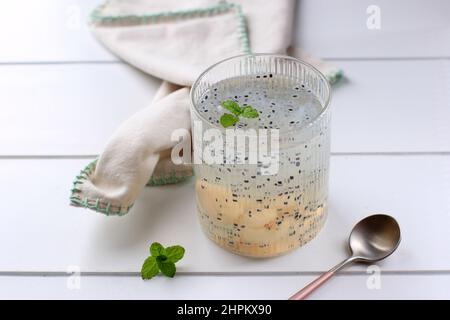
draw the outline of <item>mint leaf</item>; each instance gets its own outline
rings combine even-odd
[[[166,253],[167,259],[174,263],[178,262],[179,260],[183,258],[185,251],[185,249],[181,246],[177,245],[175,246],[167,247],[166,249]]]
[[[159,268],[164,275],[168,277],[174,277],[176,270],[175,263],[169,260],[163,260],[165,261],[157,260],[157,263]]]
[[[248,105],[244,107],[241,114],[239,114],[243,117],[248,118],[255,118],[259,117],[259,114],[257,110],[252,107]]]
[[[242,112],[242,110],[238,103],[232,100],[225,100],[227,101],[223,101],[221,104],[224,108],[228,110],[237,116],[241,114]]]
[[[230,114],[226,113],[221,116],[220,121],[221,125],[226,128],[232,126],[238,122],[239,118],[237,116]]]
[[[160,243],[156,242],[152,243],[150,248],[150,252],[152,256],[157,257],[161,255],[165,255],[166,253],[164,248]]]
[[[239,116],[246,118],[255,118],[259,117],[259,112],[252,107],[248,105],[241,108],[238,103],[232,100],[227,100],[220,103],[226,109],[232,112],[232,114],[225,113],[221,116],[220,121],[221,125],[226,128],[235,125],[239,120]]]
[[[177,262],[184,257],[185,250],[182,246],[176,245],[165,248],[158,242],[151,243],[150,250],[151,256],[146,259],[143,264],[141,270],[141,276],[144,280],[153,278],[155,276],[161,271],[164,275],[170,277],[174,277],[176,270],[175,262]]]
[[[147,280],[152,278],[158,274],[160,270],[155,257],[151,256],[146,259],[143,264],[141,270],[141,275],[142,279]]]

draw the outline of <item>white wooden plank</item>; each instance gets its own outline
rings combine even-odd
[[[334,88],[332,100],[333,115],[332,132],[332,152],[369,152],[450,151],[450,72],[450,60],[421,61],[417,60],[411,61],[340,61],[339,65],[345,70],[346,79]]]
[[[402,0],[392,1],[380,0],[375,3],[369,0],[341,0],[337,1],[313,0],[302,0],[297,6],[297,15],[295,21],[293,41],[294,45],[299,46],[319,57],[337,58],[374,57],[415,57],[450,56],[450,44],[448,40],[450,33],[450,22],[446,13],[450,10],[450,4],[446,0],[414,1]],[[1,41],[0,62],[73,61],[113,61],[117,59],[100,45],[94,38],[87,27],[88,18],[92,9],[104,1],[74,0],[42,0],[38,1],[14,0],[0,3],[0,37]],[[370,30],[366,27],[367,13],[367,6],[377,4],[381,10],[381,30]]]
[[[123,64],[77,65],[42,65],[0,66],[0,155],[59,155],[100,154],[108,138],[118,125],[136,111],[148,105],[160,82]],[[348,79],[334,88],[332,100],[333,115],[332,132],[332,152],[419,152],[450,151],[450,61],[442,60],[427,61],[353,61],[339,62],[346,71]]]
[[[0,5],[0,37],[1,41],[0,62],[46,62],[69,61],[116,61],[117,59],[99,44],[88,29],[88,18],[94,7],[103,1],[77,0],[41,0],[37,1],[18,0],[14,1],[2,1]]]
[[[25,65],[0,67],[0,85],[2,89],[0,93],[0,154],[26,155],[73,154],[98,154],[114,131],[125,119],[150,103],[160,81],[124,64],[77,64],[75,65]]]
[[[410,270],[450,270],[450,252],[447,247],[450,240],[450,156],[336,156],[332,157],[329,218],[324,229],[315,240],[299,250],[279,258],[258,260],[236,256],[221,249],[208,240],[200,230],[196,217],[192,183],[146,189],[129,214],[121,218],[104,216],[94,212],[68,206],[69,189],[74,175],[86,164],[86,160],[68,160],[6,159],[0,161],[0,193],[4,196],[3,207],[0,213],[0,252],[8,259],[0,259],[0,271],[65,271],[69,265],[76,265],[86,272],[137,272],[148,252],[148,245],[155,240],[167,245],[180,244],[186,247],[186,256],[179,266],[179,270],[185,272],[248,272],[323,271],[343,259],[346,255],[345,244],[347,236],[353,224],[366,215],[376,212],[386,212],[396,216],[402,228],[402,244],[396,253],[380,265],[383,270],[395,271]],[[356,266],[351,270],[366,270],[361,266]]]
[[[78,278],[62,276],[55,277],[51,276],[0,276],[0,299],[176,299],[210,299],[217,300],[240,299],[271,299],[284,300],[315,277],[311,275],[293,276],[190,276],[178,275],[172,279],[158,277],[146,282],[135,276],[82,276]],[[338,275],[308,298],[315,300],[328,299],[356,299],[360,300],[377,299],[450,299],[450,275],[446,274],[410,275],[381,275],[378,283],[380,287],[375,287],[367,275]],[[371,286],[367,287],[367,281],[371,282]]]
[[[316,0],[302,0],[297,7],[297,13],[294,30],[294,45],[300,47],[314,55],[326,58],[344,58],[417,57],[450,57],[450,20],[447,15],[450,10],[450,2],[443,0],[424,1],[420,0],[399,0],[395,1],[383,0],[340,0],[336,1]],[[380,13],[380,29],[369,29],[366,22],[373,13],[367,14],[368,6],[378,6]]]

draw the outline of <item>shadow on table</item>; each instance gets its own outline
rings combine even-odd
[[[194,193],[193,186],[191,181],[187,181],[174,185],[170,185],[158,187],[149,187],[145,188],[133,207],[127,215],[120,217],[108,217],[98,222],[94,231],[93,237],[96,244],[96,250],[100,249],[105,250],[125,250],[132,247],[139,246],[149,246],[151,242],[156,241],[161,242],[172,241],[180,236],[174,238],[173,233],[181,234],[186,232],[186,224],[190,225],[196,222],[196,217],[191,213],[195,213],[195,207],[191,208],[194,203]]]

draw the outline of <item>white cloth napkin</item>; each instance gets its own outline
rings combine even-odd
[[[171,140],[171,133],[178,128],[190,130],[189,97],[189,87],[204,69],[222,59],[239,54],[258,53],[287,53],[290,45],[295,0],[264,1],[258,0],[235,0],[231,2],[208,0],[112,0],[99,7],[92,14],[92,30],[101,43],[123,60],[149,74],[164,80],[153,102],[122,124],[109,141],[99,159],[89,164],[75,179],[70,199],[72,205],[84,207],[111,215],[122,215],[127,213],[146,184],[160,184],[176,182],[191,174],[191,167],[184,165],[174,165],[170,159],[170,150],[177,142]],[[311,61],[333,82],[340,77],[341,71],[318,60]],[[297,50],[291,49],[289,53],[305,59],[310,58]]]

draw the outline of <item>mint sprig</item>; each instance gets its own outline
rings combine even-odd
[[[247,118],[255,118],[259,117],[259,114],[257,110],[252,107],[247,105],[247,106],[244,107],[242,111],[241,116]]]
[[[226,109],[233,113],[225,113],[221,116],[220,121],[221,125],[226,128],[235,125],[239,121],[239,117],[248,118],[255,118],[259,117],[259,112],[255,109],[249,105],[242,107],[236,102],[232,100],[228,100],[221,102],[221,106]]]
[[[225,128],[235,125],[239,120],[239,117],[232,114],[226,113],[221,116],[220,121],[221,125]]]
[[[176,272],[176,268],[175,263],[182,259],[185,253],[185,249],[178,245],[172,246],[165,248],[158,242],[153,242],[150,247],[150,255],[144,262],[141,269],[141,275],[142,279],[147,280],[152,278],[162,272],[165,276],[173,278]]]
[[[225,100],[227,101],[223,101],[221,104],[224,108],[230,111],[237,116],[238,116],[242,113],[242,109],[237,102],[236,102],[232,100]]]
[[[156,242],[155,242],[151,244],[150,249],[150,254],[155,257],[161,256],[165,256],[166,254],[166,252],[164,248],[160,243]]]

